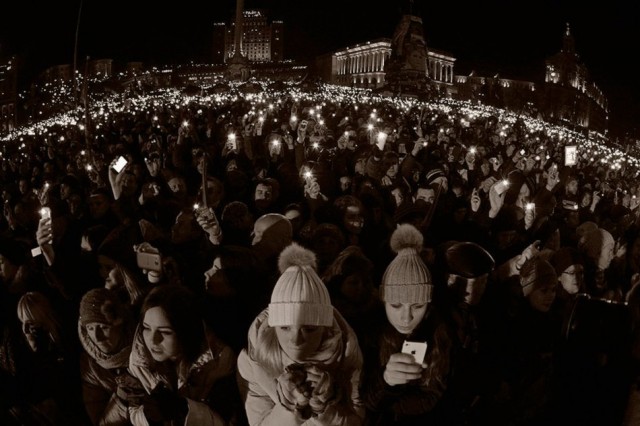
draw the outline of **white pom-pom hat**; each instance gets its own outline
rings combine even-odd
[[[315,253],[293,242],[281,252],[278,264],[281,274],[275,286],[271,296],[271,301],[268,308],[268,323],[270,327],[281,326],[331,326],[333,322],[333,308],[327,288],[316,272],[317,263]]]
[[[430,272],[420,256],[423,244],[423,235],[411,224],[401,224],[394,231],[390,240],[390,246],[397,254],[387,267],[383,275],[380,290],[380,297],[384,302],[393,303],[429,303],[432,299],[433,286]]]

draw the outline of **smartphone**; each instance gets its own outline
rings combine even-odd
[[[409,354],[413,356],[416,363],[423,364],[427,349],[427,343],[425,342],[404,341],[402,348],[402,353]]]
[[[42,219],[50,219],[51,217],[51,209],[48,207],[42,207],[40,210],[40,215]]]
[[[215,212],[212,208],[206,207],[201,207],[198,205],[194,205],[196,217],[203,217],[209,222],[213,221],[217,221],[217,218]]]
[[[406,154],[406,148],[405,143],[400,143],[398,146],[398,150],[399,154]]]
[[[508,188],[509,187],[509,183],[508,180],[504,179],[495,184],[495,188],[496,192],[500,195],[505,192]]]
[[[525,209],[528,211],[531,211],[535,209],[535,203],[530,202],[525,205]]]
[[[136,256],[137,266],[144,270],[151,271],[155,271],[160,272],[162,269],[161,255],[157,253],[153,253],[141,252],[137,251]]]
[[[236,150],[237,148],[236,137],[235,133],[229,133],[227,137],[227,142],[231,150]]]
[[[120,156],[117,160],[113,167],[113,168],[116,172],[120,173],[127,163],[127,160],[122,156]]]

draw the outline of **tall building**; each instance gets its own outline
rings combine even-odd
[[[267,13],[264,9],[243,10],[242,53],[250,62],[277,62],[283,60],[284,32],[284,23],[279,20],[269,21]],[[214,23],[213,32],[213,63],[227,62],[234,55],[235,47],[234,42],[235,20],[231,20],[231,24],[221,23]]]
[[[562,121],[582,127],[604,132],[608,125],[608,102],[605,96],[592,79],[587,68],[581,61],[575,47],[575,40],[571,33],[569,24],[567,23],[563,38],[563,43],[561,51],[546,60],[546,66],[544,92],[547,103],[546,108],[550,117]]]
[[[11,130],[16,127],[17,121],[17,106],[18,98],[17,79],[18,73],[17,58],[14,56],[6,58],[0,56],[0,132],[6,132]]]

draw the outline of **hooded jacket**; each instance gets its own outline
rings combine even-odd
[[[295,363],[277,345],[276,353],[265,353],[272,345],[267,343],[267,336],[274,336],[269,331],[267,308],[257,316],[250,329],[248,349],[243,349],[238,358],[238,382],[250,425],[274,426],[300,425],[295,413],[289,410],[279,402],[276,385],[278,378],[287,366]],[[334,322],[311,362],[321,365],[332,374],[332,380],[342,396],[333,404],[329,405],[321,415],[309,418],[303,425],[346,425],[350,426],[362,424],[363,409],[359,395],[359,379],[362,363],[362,355],[355,334],[339,313],[334,309]],[[266,358],[276,359],[277,368],[271,368],[257,360]]]
[[[120,374],[125,374],[127,370],[131,348],[129,344],[125,345],[119,352],[111,355],[104,354],[89,338],[85,327],[79,323],[78,328],[80,341],[85,351],[81,356],[80,362],[82,385],[82,392],[85,408],[93,425],[130,425],[127,408],[115,395],[117,386],[116,377]],[[131,339],[131,332],[127,337]]]
[[[235,356],[230,348],[222,343],[209,341],[207,346],[192,364],[181,363],[178,375],[178,394],[187,399],[188,412],[183,426],[222,426],[226,424],[220,415],[212,408],[212,404],[223,406],[222,400],[214,402],[210,395],[212,389],[222,380],[233,374]],[[146,392],[150,394],[155,387],[162,382],[171,387],[169,379],[153,368],[154,362],[151,355],[144,342],[142,328],[138,327],[136,331],[129,361],[129,372],[140,381]],[[143,412],[143,406],[134,408],[130,408],[130,416],[133,426],[149,426]]]

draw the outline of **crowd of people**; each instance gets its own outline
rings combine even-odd
[[[316,92],[272,91],[265,84],[263,92],[185,95],[176,90],[99,103],[3,136],[0,178],[4,211],[0,227],[0,423],[4,425],[487,425],[637,425],[640,421],[640,189],[637,163],[566,130],[494,110],[405,99],[367,97],[360,91],[327,86]],[[566,162],[566,145],[577,145],[577,156]]]

